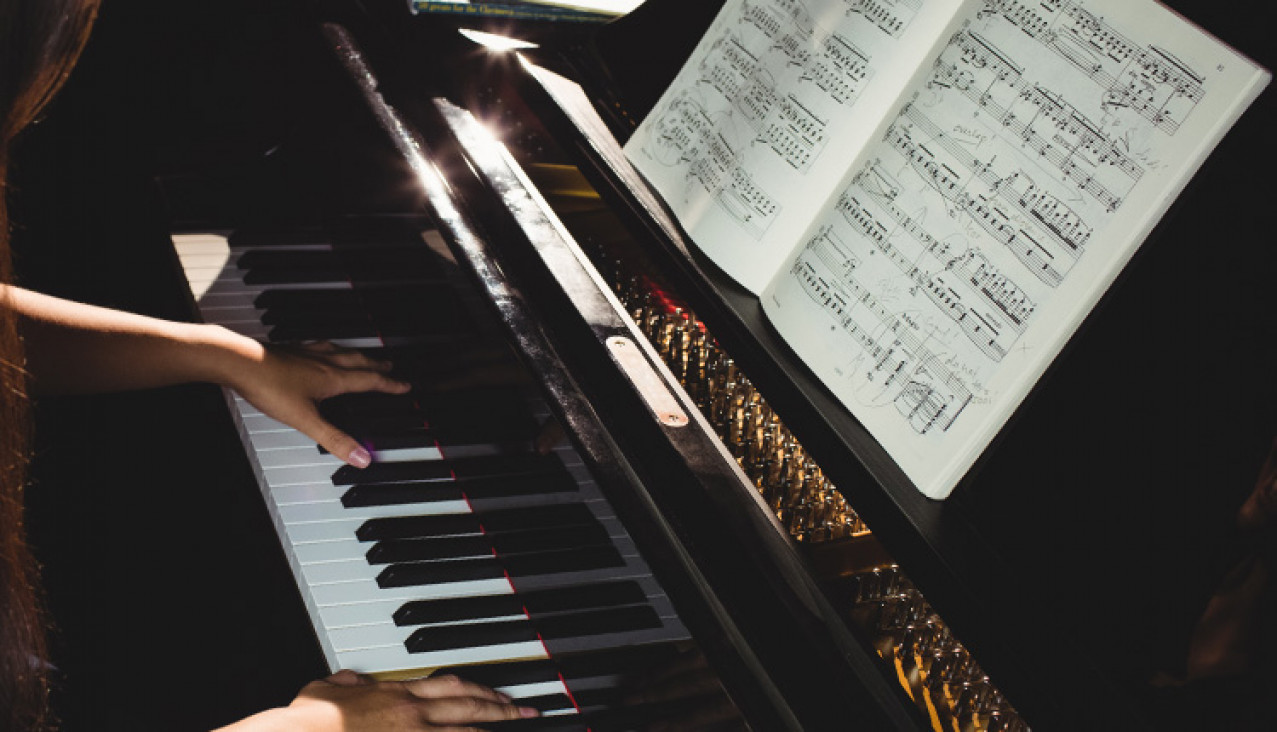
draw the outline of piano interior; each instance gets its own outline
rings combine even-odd
[[[373,446],[379,462],[361,476],[211,386],[40,401],[29,518],[55,624],[56,703],[66,729],[207,729],[288,700],[304,683],[343,666],[394,677],[450,670],[514,692],[548,716],[510,729],[893,729],[983,731],[1110,729],[1265,729],[1277,722],[1263,692],[1274,673],[1265,663],[1219,679],[1184,679],[1188,638],[1241,544],[1233,522],[1274,435],[1276,336],[1269,294],[1275,260],[1259,215],[1272,201],[1271,159],[1271,92],[1245,115],[999,438],[947,502],[925,500],[774,334],[742,291],[688,245],[617,153],[720,5],[656,0],[607,25],[411,15],[401,2],[224,2],[215,8],[143,1],[106,6],[84,60],[48,117],[27,135],[12,192],[20,282],[51,293],[177,319],[206,318],[279,343],[329,339],[388,357],[416,387],[410,400],[340,397],[324,408]],[[1269,45],[1244,11],[1183,0],[1166,3],[1272,69]],[[522,58],[491,52],[457,33],[461,25],[537,42]],[[1265,620],[1251,642],[1270,651],[1277,629]]]

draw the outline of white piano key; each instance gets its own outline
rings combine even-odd
[[[299,563],[304,564],[351,560],[355,559],[364,560],[367,552],[373,544],[369,542],[361,542],[353,537],[346,540],[338,540],[326,542],[316,542],[293,545],[293,552]]]
[[[545,696],[557,694],[568,695],[568,689],[560,680],[546,682],[539,682],[524,684],[517,684],[495,687],[493,689],[506,694],[515,699],[521,699],[540,696]]]
[[[314,445],[300,447],[266,450],[258,449],[259,464],[265,469],[316,467],[322,466],[326,468],[329,476],[346,463],[330,454],[321,453]]]
[[[339,503],[341,498],[352,486],[336,486],[329,481],[323,483],[301,484],[273,487],[269,489],[269,493],[277,505],[281,507],[296,503],[309,503],[329,501]]]
[[[373,462],[402,462],[440,460],[445,456],[438,446],[431,447],[399,448],[372,451]]]
[[[283,423],[261,414],[244,414],[240,416],[245,429],[251,437],[259,433],[270,432],[296,432],[295,429]]]
[[[209,231],[207,232],[175,233],[171,235],[175,250],[181,255],[199,255],[216,254],[225,258],[229,257],[231,250],[229,243],[229,232],[217,231]]]
[[[327,635],[333,646],[339,653],[363,649],[402,645],[415,629],[411,627],[399,627],[387,621],[379,624],[337,629],[329,629]]]
[[[284,448],[305,447],[318,454],[315,441],[303,433],[293,430],[265,433],[254,436],[251,440],[251,446],[257,451],[271,450]]]
[[[359,526],[365,522],[361,518],[350,520],[338,520],[302,523],[285,525],[287,536],[291,544],[296,545],[312,542],[340,541],[354,536]]]
[[[335,561],[306,564],[302,566],[302,571],[308,583],[312,586],[339,583],[374,580],[386,565],[371,565],[363,558],[341,561]]]
[[[325,480],[330,480],[336,468],[326,464],[314,464],[308,465],[271,468],[263,466],[263,473],[268,484],[272,486],[279,486],[321,482]]]
[[[540,642],[525,642],[511,644],[411,654],[402,645],[337,653],[340,668],[353,670],[363,673],[392,670],[419,668],[431,669],[446,666],[489,662],[548,658]]]
[[[408,601],[395,599],[397,600],[370,600],[365,602],[323,606],[319,608],[320,621],[327,632],[334,629],[378,624],[391,621],[395,612]],[[508,585],[504,594],[511,594]]]

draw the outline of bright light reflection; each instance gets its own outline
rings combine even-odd
[[[537,44],[517,39],[469,29],[459,29],[461,34],[476,43],[494,51],[510,51],[536,48]]]
[[[231,253],[226,235],[219,233],[190,233],[188,234],[174,234],[172,238],[174,245],[196,301],[200,302],[224,271],[231,268],[229,262]]]
[[[575,9],[587,10],[620,15],[626,14],[632,11],[642,4],[644,0],[558,0],[549,4]]]

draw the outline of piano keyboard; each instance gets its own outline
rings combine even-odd
[[[203,319],[264,341],[283,343],[326,340],[394,361],[397,375],[416,385],[409,395],[350,394],[321,405],[326,417],[368,445],[375,462],[363,471],[349,467],[297,431],[266,416],[230,391],[228,399],[274,523],[329,666],[392,678],[420,677],[444,667],[467,667],[467,674],[551,715],[616,701],[616,681],[625,669],[671,659],[689,636],[583,463],[568,445],[541,455],[533,445],[549,411],[518,381],[485,388],[443,390],[441,379],[493,366],[492,326],[468,298],[437,235],[400,218],[363,219],[349,229],[174,236],[174,243]]]

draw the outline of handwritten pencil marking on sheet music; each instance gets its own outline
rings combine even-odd
[[[958,326],[965,337],[992,361],[1000,361],[1023,333],[1037,307],[1032,298],[979,250],[959,242],[935,239],[925,226],[925,212],[911,216],[893,202],[899,186],[876,160],[856,176],[852,185],[839,199],[836,209],[853,228],[868,238],[896,269],[915,285],[914,291],[928,298],[942,314]]]
[[[1205,95],[1204,76],[1168,52],[1155,46],[1143,48],[1118,32],[1101,18],[1083,9],[1080,4],[1071,0],[985,0],[985,6],[978,16],[998,15],[1079,69],[1103,91],[1105,104],[1111,107],[1128,108],[1151,122],[1164,133],[1173,135]]]
[[[947,431],[974,397],[963,375],[948,366],[932,348],[934,328],[909,312],[897,310],[887,303],[880,287],[866,287],[856,278],[860,261],[830,228],[817,233],[791,267],[791,273],[807,295],[862,349],[859,366],[855,367],[859,384],[857,392],[872,404],[893,404],[909,426],[920,435],[937,428]]]
[[[1101,127],[1056,92],[1025,80],[1020,69],[994,46],[971,31],[956,34],[948,49],[938,57],[929,84],[934,87],[956,90],[974,103],[1020,142],[1021,147],[1039,157],[1043,165],[1056,169],[1061,179],[1074,185],[1112,211],[1116,210],[1145,173],[1145,168],[1124,152],[1122,144],[1101,131]]]

